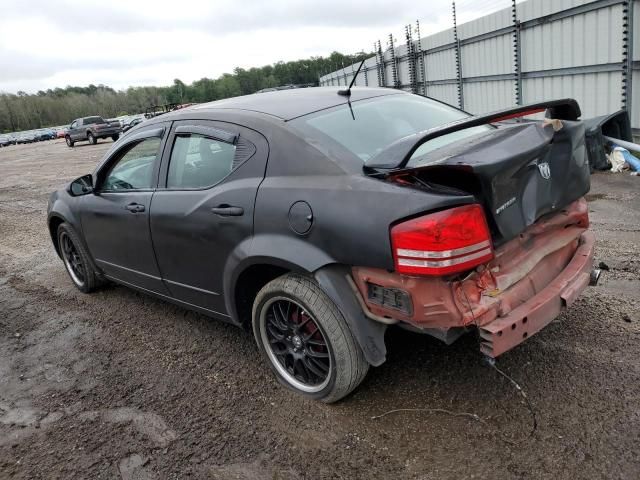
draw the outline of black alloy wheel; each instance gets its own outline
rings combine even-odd
[[[290,299],[282,297],[276,297],[269,300],[263,308],[261,321],[263,341],[267,354],[278,371],[287,381],[300,390],[309,393],[315,393],[325,388],[329,380],[329,374],[331,367],[331,359],[327,342],[319,326],[310,314],[298,303]]]
[[[80,254],[73,241],[67,232],[62,232],[59,238],[61,251],[64,263],[67,270],[74,283],[80,288],[84,287],[86,280],[86,271],[84,263]]]

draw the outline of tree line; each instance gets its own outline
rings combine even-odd
[[[317,84],[319,76],[373,55],[362,52],[352,55],[334,52],[327,57],[314,57],[297,61],[281,62],[257,68],[235,68],[232,74],[226,73],[215,79],[203,78],[188,85],[176,78],[171,86],[161,87],[130,87],[125,90],[117,90],[105,85],[95,85],[49,89],[32,94],[20,91],[16,94],[0,93],[0,132],[13,132],[68,124],[75,118],[92,115],[101,115],[106,118],[143,112],[150,106],[171,103],[199,103],[253,93],[261,89],[291,84]]]

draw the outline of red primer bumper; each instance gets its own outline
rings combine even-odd
[[[522,343],[525,339],[538,332],[557,317],[563,309],[571,305],[589,283],[593,261],[594,241],[594,235],[588,231],[581,234],[579,246],[570,262],[561,273],[547,286],[537,294],[521,305],[517,307],[505,316],[496,319],[479,328],[481,339],[481,351],[485,354],[494,358]]]
[[[540,220],[509,242],[495,250],[495,259],[462,280],[448,280],[443,277],[413,277],[378,269],[359,267],[352,267],[353,278],[366,313],[372,318],[386,323],[405,322],[422,331],[446,333],[451,328],[463,329],[474,326],[480,330],[482,352],[493,358],[511,349],[550,323],[564,308],[572,303],[589,282],[593,259],[594,237],[588,230],[588,212],[586,200],[580,199],[556,214]],[[368,283],[406,292],[411,296],[412,311],[392,310],[368,299]]]

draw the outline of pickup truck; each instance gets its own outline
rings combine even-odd
[[[87,141],[91,144],[96,144],[99,139],[112,138],[114,142],[117,141],[122,131],[120,123],[116,121],[111,122],[105,121],[101,116],[91,116],[74,120],[71,124],[65,136],[65,140],[68,147],[73,147],[76,141]]]

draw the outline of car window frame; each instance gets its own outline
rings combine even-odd
[[[173,192],[189,192],[208,191],[224,183],[231,177],[245,164],[253,158],[258,147],[243,135],[243,141],[249,142],[254,148],[254,154],[231,170],[227,175],[214,184],[202,187],[186,188],[188,187],[168,187],[168,177],[171,158],[177,137],[184,136],[200,135],[219,142],[230,144],[236,146],[236,155],[237,153],[237,144],[242,133],[230,123],[227,128],[219,124],[227,122],[220,122],[213,120],[206,120],[199,119],[195,120],[182,120],[174,122],[166,141],[166,146],[159,175],[160,179],[158,185],[158,190]],[[223,139],[234,139],[233,144]]]
[[[136,133],[127,138],[111,152],[109,152],[107,157],[100,165],[94,174],[95,181],[95,194],[125,194],[131,192],[152,192],[156,190],[158,186],[158,177],[160,164],[168,135],[170,125],[162,124],[149,125],[145,130]],[[105,190],[102,188],[107,176],[114,165],[121,160],[123,156],[140,143],[151,138],[160,138],[160,144],[153,163],[152,170],[152,178],[151,187],[147,188],[115,190]]]

